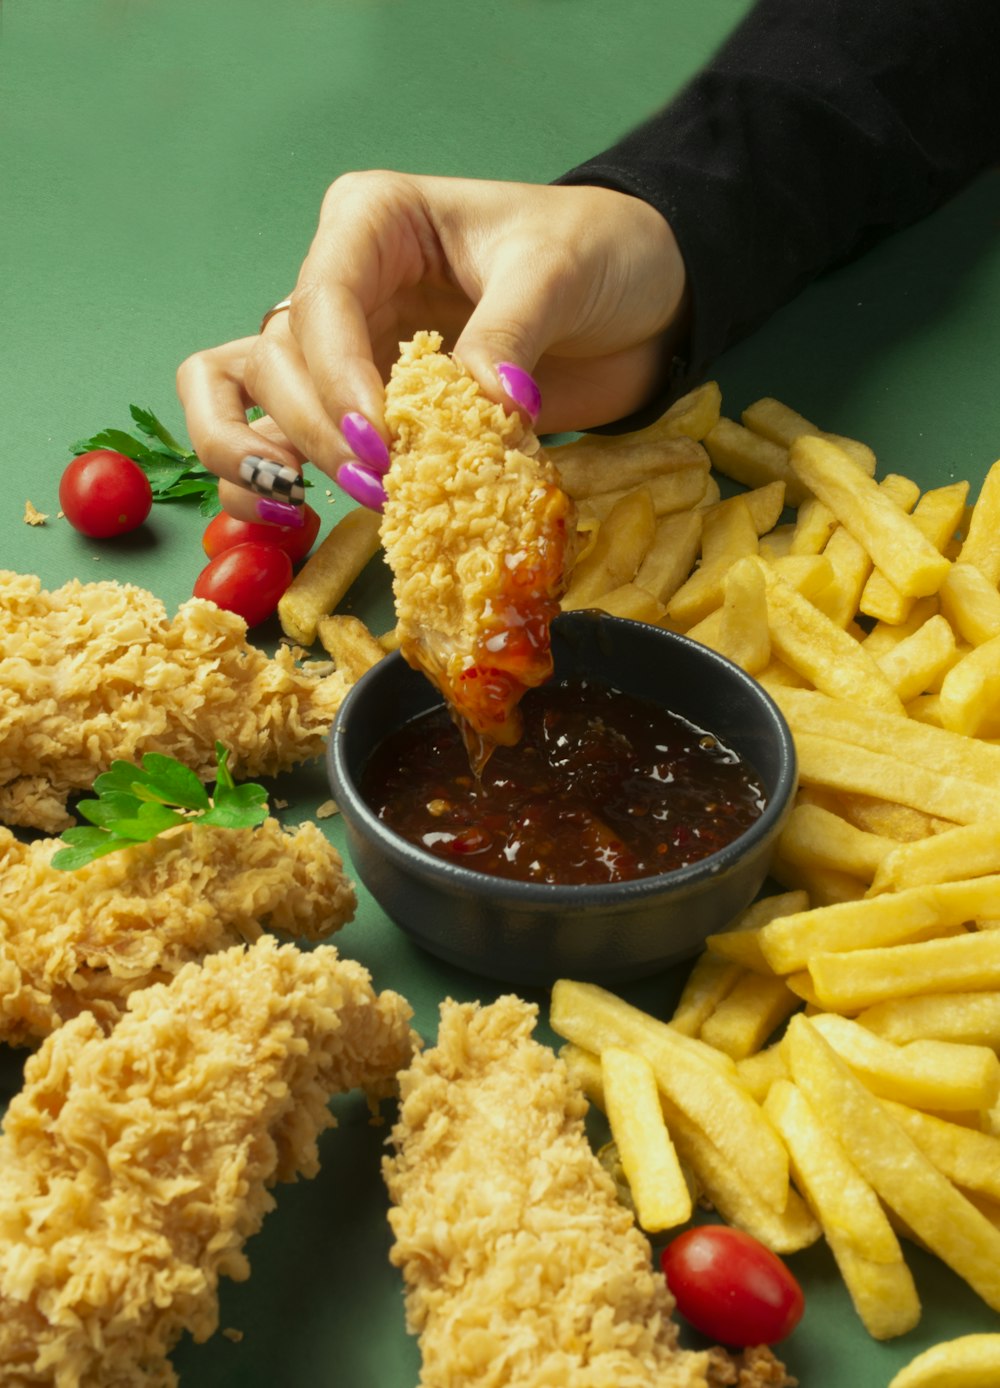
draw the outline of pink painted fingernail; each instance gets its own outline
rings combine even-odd
[[[381,475],[388,471],[390,464],[390,454],[385,442],[367,418],[358,412],[348,412],[341,420],[341,432],[349,447],[358,460]]]
[[[256,511],[261,520],[278,525],[300,528],[304,525],[305,517],[303,509],[287,503],[262,498],[256,505]]]
[[[346,493],[361,504],[374,511],[381,511],[387,499],[386,493],[378,476],[369,468],[360,463],[348,462],[341,465],[336,474],[336,481]]]
[[[541,409],[541,394],[538,386],[533,377],[521,367],[513,363],[503,362],[496,365],[496,373],[504,389],[513,402],[527,413],[533,420],[537,419]]]

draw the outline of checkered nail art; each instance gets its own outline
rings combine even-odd
[[[238,469],[240,482],[256,493],[274,500],[298,506],[304,503],[305,491],[300,474],[295,468],[260,457],[249,455],[241,460]]]

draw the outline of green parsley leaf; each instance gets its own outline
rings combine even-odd
[[[66,830],[62,836],[63,847],[52,856],[52,866],[61,870],[75,870],[109,853],[152,839],[171,827],[189,823],[203,823],[229,828],[253,827],[263,822],[268,813],[267,791],[253,782],[236,786],[228,766],[229,752],[216,742],[217,780],[212,798],[195,773],[172,757],[157,753],[146,753],[139,766],[118,759],[93,782],[98,798],[79,801],[79,814],[91,822]]]

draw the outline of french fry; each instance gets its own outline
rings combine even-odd
[[[855,1014],[877,1003],[918,994],[1000,990],[1000,931],[985,931],[883,947],[858,949],[843,953],[811,953],[807,966],[819,999],[826,1010]]]
[[[764,1102],[771,1087],[777,1080],[788,1078],[788,1069],[781,1043],[777,1042],[738,1061],[736,1067],[739,1079],[759,1102]]]
[[[912,513],[913,522],[936,548],[943,552],[956,531],[962,517],[969,484],[963,481],[927,491],[921,496]],[[862,613],[888,623],[898,624],[908,617],[916,600],[899,592],[877,568],[870,576],[862,593],[858,608]]]
[[[927,621],[914,633],[877,659],[877,664],[904,705],[930,688],[946,674],[959,656],[952,627],[943,615],[938,614]]]
[[[844,818],[818,805],[799,802],[791,812],[779,840],[781,858],[786,862],[840,871],[870,883],[885,858],[898,848],[897,841],[859,829]]]
[[[653,539],[635,575],[636,584],[647,591],[660,602],[666,604],[688,576],[699,552],[703,516],[699,510],[688,510],[665,516],[658,519]]]
[[[650,1233],[661,1232],[687,1222],[692,1216],[692,1199],[663,1117],[654,1072],[649,1062],[642,1056],[623,1048],[608,1047],[601,1054],[604,1101],[610,1127],[629,1185],[639,1224]]]
[[[949,731],[974,737],[986,722],[1000,707],[1000,635],[972,649],[951,666],[944,678],[940,691],[939,708],[943,725]]]
[[[846,628],[855,616],[863,589],[873,570],[873,562],[866,548],[841,524],[831,536],[823,552],[830,563],[834,574],[833,582],[817,601],[817,605],[839,626]],[[910,512],[917,500],[920,490],[912,480],[896,474],[889,474],[879,484],[879,490],[904,512]]]
[[[760,943],[765,959],[774,971],[783,975],[813,964],[815,955],[874,949],[931,940],[949,928],[980,917],[1000,915],[1000,874],[942,884],[931,891],[918,887],[798,913],[774,920],[760,930]],[[948,939],[936,943],[954,945],[956,941]],[[948,991],[930,988],[925,991]]]
[[[822,1122],[798,1088],[786,1079],[774,1083],[765,1101],[765,1110],[788,1145],[794,1178],[821,1225],[859,1317],[874,1339],[884,1340],[907,1332],[919,1322],[921,1309],[917,1291],[896,1236],[872,1186],[862,1176],[839,1140]]]
[[[706,496],[710,480],[708,471],[700,466],[689,466],[670,473],[662,473],[650,478],[643,486],[651,498],[655,515],[659,517],[689,508],[697,504]],[[634,488],[621,488],[583,498],[578,504],[582,516],[605,520],[613,508],[621,501],[634,494]]]
[[[795,411],[772,397],[763,397],[747,407],[740,416],[745,426],[787,449],[803,434],[817,435],[835,444],[848,454],[857,465],[871,477],[876,471],[876,458],[870,447],[858,441],[821,430]]]
[[[704,516],[707,536],[712,533],[712,529],[727,512],[746,506],[757,536],[760,537],[771,532],[776,524],[784,508],[784,483],[779,480],[751,489],[704,508]],[[730,553],[734,547],[730,544],[718,548]],[[706,551],[705,558],[715,557]]]
[[[647,484],[654,478],[694,467],[707,472],[710,461],[703,447],[688,437],[667,438],[654,436],[647,429],[615,436],[589,436],[549,449],[549,455],[558,472],[562,488],[576,500],[586,499],[605,493],[634,489]]]
[[[596,986],[559,979],[552,990],[550,1025],[558,1035],[598,1054],[611,1045],[636,1050],[652,1064],[662,1096],[687,1115],[743,1178],[755,1185],[761,1200],[780,1214],[789,1199],[787,1152],[760,1108],[736,1078],[732,1061],[712,1049],[661,1024]],[[706,1051],[728,1062],[728,1070],[705,1057]]]
[[[661,431],[666,438],[685,437],[701,441],[718,421],[721,408],[721,389],[716,381],[708,381],[699,385],[673,403],[652,428]]]
[[[907,1133],[928,1159],[950,1180],[965,1191],[976,1192],[1000,1202],[1000,1138],[962,1125],[889,1099],[883,1098],[882,1102],[887,1112]]]
[[[789,552],[794,555],[814,555],[824,550],[837,524],[836,518],[831,510],[816,497],[807,496],[798,507],[794,531]]]
[[[782,481],[785,485],[785,502],[791,506],[797,506],[805,497],[806,491],[790,467],[787,449],[768,440],[723,415],[703,440],[714,468],[717,472],[749,488],[756,488],[774,481]]]
[[[905,844],[895,844],[878,866],[871,884],[871,895],[886,891],[897,891],[909,888],[1000,873],[1000,823],[989,820],[981,823],[961,826]]]
[[[795,532],[795,524],[790,522],[785,524],[778,525],[759,538],[759,554],[770,562],[789,555]]]
[[[937,594],[926,598],[913,599],[908,615],[897,624],[879,620],[868,634],[862,638],[862,643],[867,651],[876,659],[915,632],[928,620],[940,611],[940,602]]]
[[[940,1343],[919,1354],[892,1378],[887,1388],[986,1388],[990,1385],[1000,1383],[1000,1334],[981,1333],[964,1336]]]
[[[942,612],[958,635],[971,646],[979,646],[1000,635],[1000,592],[974,564],[954,563],[939,591]]]
[[[958,562],[975,566],[994,587],[1000,586],[1000,460],[990,468],[985,478],[976,501],[966,522],[965,537],[958,556]]]
[[[697,1036],[704,1022],[727,994],[732,990],[744,971],[743,966],[705,951],[697,958],[689,974],[670,1020],[670,1025],[685,1035]]]
[[[741,556],[758,553],[758,530],[748,502],[749,492],[729,499],[704,510],[701,550],[703,565],[709,566],[718,561],[730,563]]]
[[[730,567],[723,582],[723,599],[719,624],[718,641],[714,648],[738,664],[749,674],[756,675],[766,668],[772,655],[768,622],[766,588],[759,566],[738,558]]]
[[[808,895],[804,891],[794,890],[761,898],[746,909],[729,930],[710,935],[706,939],[706,950],[724,959],[730,960],[756,972],[767,975],[773,973],[763,956],[759,941],[760,929],[771,921],[795,913],[806,911],[809,905]]]
[[[662,621],[666,614],[666,608],[650,592],[631,581],[587,600],[567,598],[562,605],[563,610],[571,610],[575,608],[594,607],[611,615],[656,625]]]
[[[652,501],[648,489],[644,487],[626,494],[611,509],[601,524],[595,543],[587,556],[574,566],[563,602],[565,611],[588,606],[605,593],[632,580],[653,539],[656,523]]]
[[[792,862],[784,858],[780,852],[776,850],[771,865],[771,875],[777,883],[788,890],[801,889],[806,891],[813,906],[820,907],[860,900],[866,894],[866,882],[836,869],[823,867],[805,862]]]
[[[333,611],[364,568],[380,548],[379,531],[381,516],[365,507],[357,507],[347,512],[336,524],[295,576],[278,603],[278,616],[283,631],[290,640],[306,647],[311,646],[316,639],[319,619]]]
[[[902,1043],[923,1037],[987,1046],[1000,1051],[1000,991],[927,994],[897,998],[868,1006],[856,1018],[858,1023],[891,1041]]]
[[[887,1040],[846,1017],[828,1013],[814,1015],[811,1022],[874,1094],[913,1107],[941,1112],[981,1111],[991,1108],[1000,1096],[1000,1060],[990,1048],[952,1042],[922,1039],[899,1045]]]
[[[822,439],[807,435],[796,439],[789,452],[789,460],[794,473],[807,488],[824,502],[869,554],[876,566],[902,594],[917,597],[936,593],[951,565],[917,527],[842,450]]]
[[[781,978],[746,972],[705,1020],[700,1031],[700,1038],[738,1061],[758,1051],[776,1030],[800,1005],[800,1001]]]
[[[386,654],[384,648],[359,618],[344,614],[332,614],[320,618],[317,625],[317,632],[320,642],[333,659],[336,667],[350,683],[354,683]]]
[[[810,1020],[798,1015],[790,1021],[784,1041],[793,1080],[811,1106],[835,1132],[857,1168],[882,1199],[926,1245],[994,1309],[1000,1309],[1000,1232],[940,1173],[831,1048]]]

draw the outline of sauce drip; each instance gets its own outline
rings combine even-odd
[[[530,691],[522,701],[523,735],[516,747],[498,746],[478,776],[471,769],[461,732],[443,708],[430,711],[390,735],[373,754],[360,784],[365,800],[392,830],[435,855],[499,877],[560,884],[617,882],[656,874],[698,861],[734,840],[758,818],[767,801],[758,776],[747,763],[710,733],[655,704],[589,681],[567,680]]]

